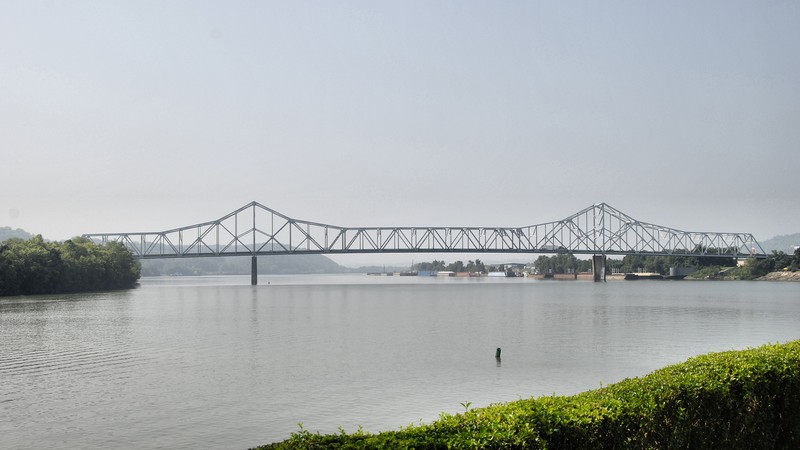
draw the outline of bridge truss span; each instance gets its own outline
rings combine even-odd
[[[220,219],[165,231],[147,232],[84,234],[96,243],[116,241],[123,244],[139,259],[153,258],[301,254],[394,253],[557,253],[622,255],[627,254],[738,257],[754,255],[763,258],[765,252],[750,233],[688,232],[639,221],[604,203],[593,205],[562,220],[521,227],[345,227],[294,219],[253,201]]]

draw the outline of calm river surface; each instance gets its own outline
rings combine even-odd
[[[440,412],[458,412],[467,400],[475,406],[548,394],[572,394],[646,373],[701,353],[800,339],[800,283],[656,281],[614,282],[537,281],[526,279],[460,279],[333,275],[325,276],[260,276],[261,286],[249,287],[249,277],[171,277],[142,279],[140,287],[131,291],[82,295],[0,298],[0,448],[244,448],[287,438],[300,421],[309,431],[336,432],[339,427],[377,432],[437,418]],[[495,361],[495,348],[502,347],[502,363]]]

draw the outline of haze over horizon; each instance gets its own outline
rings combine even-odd
[[[346,226],[522,226],[562,219],[590,205],[605,202],[640,220],[689,231],[749,232],[760,240],[800,231],[797,183],[800,155],[800,3],[792,2],[627,3],[623,2],[363,2],[73,1],[69,2],[0,0],[0,224],[60,241],[83,233],[157,231],[214,220],[253,200],[295,218]],[[372,262],[408,261],[414,255],[373,255]]]

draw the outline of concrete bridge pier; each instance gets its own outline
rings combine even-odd
[[[606,281],[606,255],[593,255],[592,260],[593,281],[597,282],[602,281]]]
[[[257,263],[257,255],[256,257],[255,255],[251,257],[251,285],[255,286],[256,285],[258,284]]]

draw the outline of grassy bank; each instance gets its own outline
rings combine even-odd
[[[319,435],[301,429],[288,440],[258,448],[269,449],[464,449],[482,448],[503,449],[700,448],[800,448],[800,340],[780,345],[769,345],[754,349],[708,354],[657,371],[641,378],[628,379],[607,387],[572,396],[548,396],[494,405],[455,415],[444,414],[435,422],[377,434],[358,432],[353,434]]]

